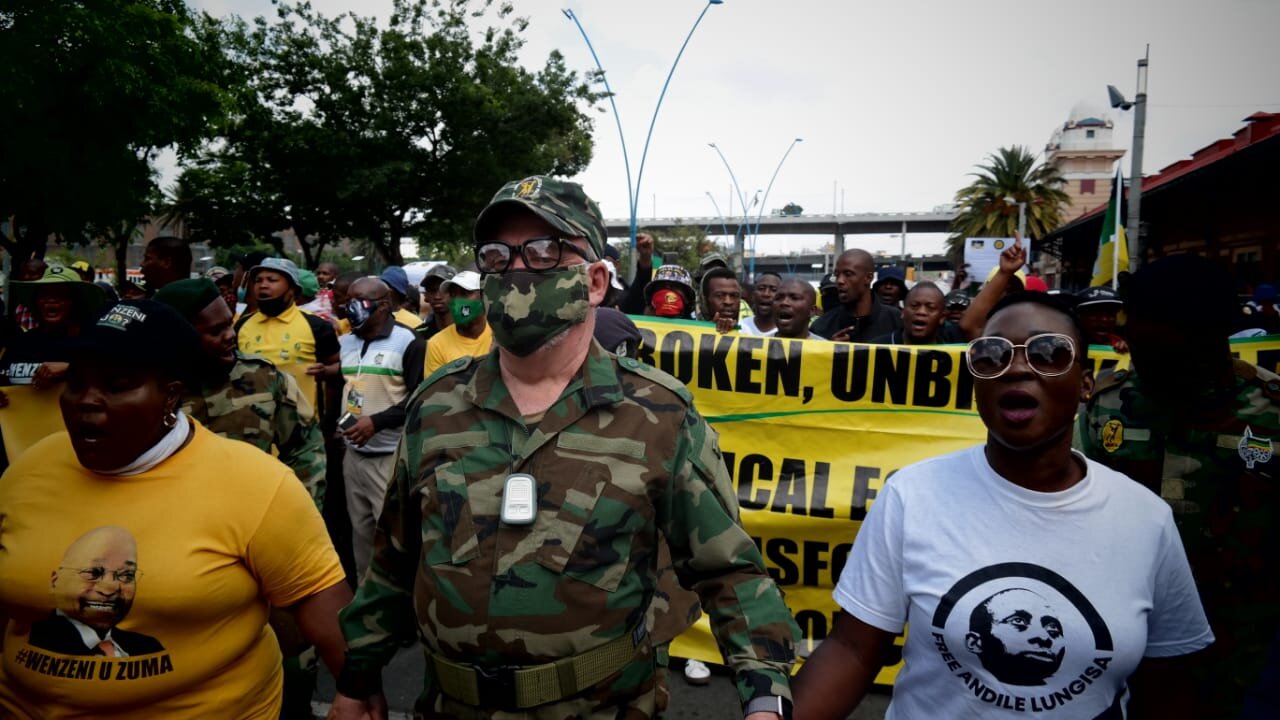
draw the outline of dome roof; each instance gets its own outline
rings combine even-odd
[[[1113,123],[1104,106],[1096,102],[1083,100],[1073,105],[1066,127],[1112,127]]]

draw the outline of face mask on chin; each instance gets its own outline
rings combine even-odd
[[[483,289],[488,321],[497,344],[518,357],[528,356],[574,326],[585,321],[589,313],[590,265],[584,263],[550,272],[515,271],[485,276]]]
[[[290,304],[283,296],[275,298],[260,299],[258,302],[258,310],[265,315],[273,317],[278,316],[288,309]]]

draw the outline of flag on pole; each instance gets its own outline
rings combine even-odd
[[[1114,290],[1118,284],[1118,276],[1120,272],[1129,270],[1129,258],[1122,212],[1123,198],[1123,177],[1118,165],[1113,183],[1114,191],[1105,214],[1090,286],[1110,285]]]

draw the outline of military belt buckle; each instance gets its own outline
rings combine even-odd
[[[477,665],[473,667],[475,673],[477,689],[477,695],[482,705],[496,707],[509,711],[515,711],[519,709],[517,693],[515,671],[520,669],[516,666],[506,666],[482,667]]]

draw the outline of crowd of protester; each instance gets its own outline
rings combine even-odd
[[[666,644],[707,611],[749,717],[845,718],[867,692],[894,638],[911,624],[893,702],[895,717],[999,717],[1030,710],[1048,717],[1280,718],[1280,530],[1273,439],[1280,437],[1280,375],[1232,357],[1229,337],[1280,333],[1274,286],[1261,284],[1240,304],[1233,279],[1207,259],[1179,255],[1152,262],[1120,285],[1058,295],[1027,270],[1020,238],[979,286],[960,268],[949,282],[917,281],[859,248],[842,253],[819,283],[765,271],[745,282],[721,253],[705,255],[694,269],[655,260],[654,237],[636,237],[633,281],[621,279],[619,248],[607,244],[596,205],[573,183],[534,177],[505,186],[476,221],[474,262],[435,265],[416,283],[396,265],[374,276],[252,252],[197,275],[185,241],[163,236],[147,244],[139,282],[99,283],[88,263],[18,262],[5,299],[0,408],[12,402],[4,386],[58,391],[65,429],[13,458],[0,481],[0,717],[95,716],[310,718],[319,662],[339,679],[331,718],[383,717],[379,672],[393,648],[420,638],[430,659],[424,716],[487,717],[502,711],[548,717],[656,717],[666,705]],[[796,628],[738,519],[735,496],[713,436],[677,382],[637,362],[640,316],[701,321],[716,332],[823,342],[963,346],[986,444],[903,468],[881,489],[834,591],[840,611],[831,633],[787,687]],[[160,678],[131,686],[75,684],[74,675],[99,669],[46,656],[157,659],[116,669]],[[533,516],[549,511],[555,523],[526,533],[511,494],[533,475]],[[1131,355],[1132,368],[1094,376],[1085,364],[1091,345]],[[986,596],[953,625],[943,611],[981,587]],[[1057,674],[1080,678],[1065,698],[1043,688]],[[683,667],[688,681],[705,684],[712,670],[693,660]],[[146,596],[146,623],[126,622],[137,600]],[[494,594],[478,606],[472,594],[477,579]],[[1075,606],[1053,606],[1044,585]]]

